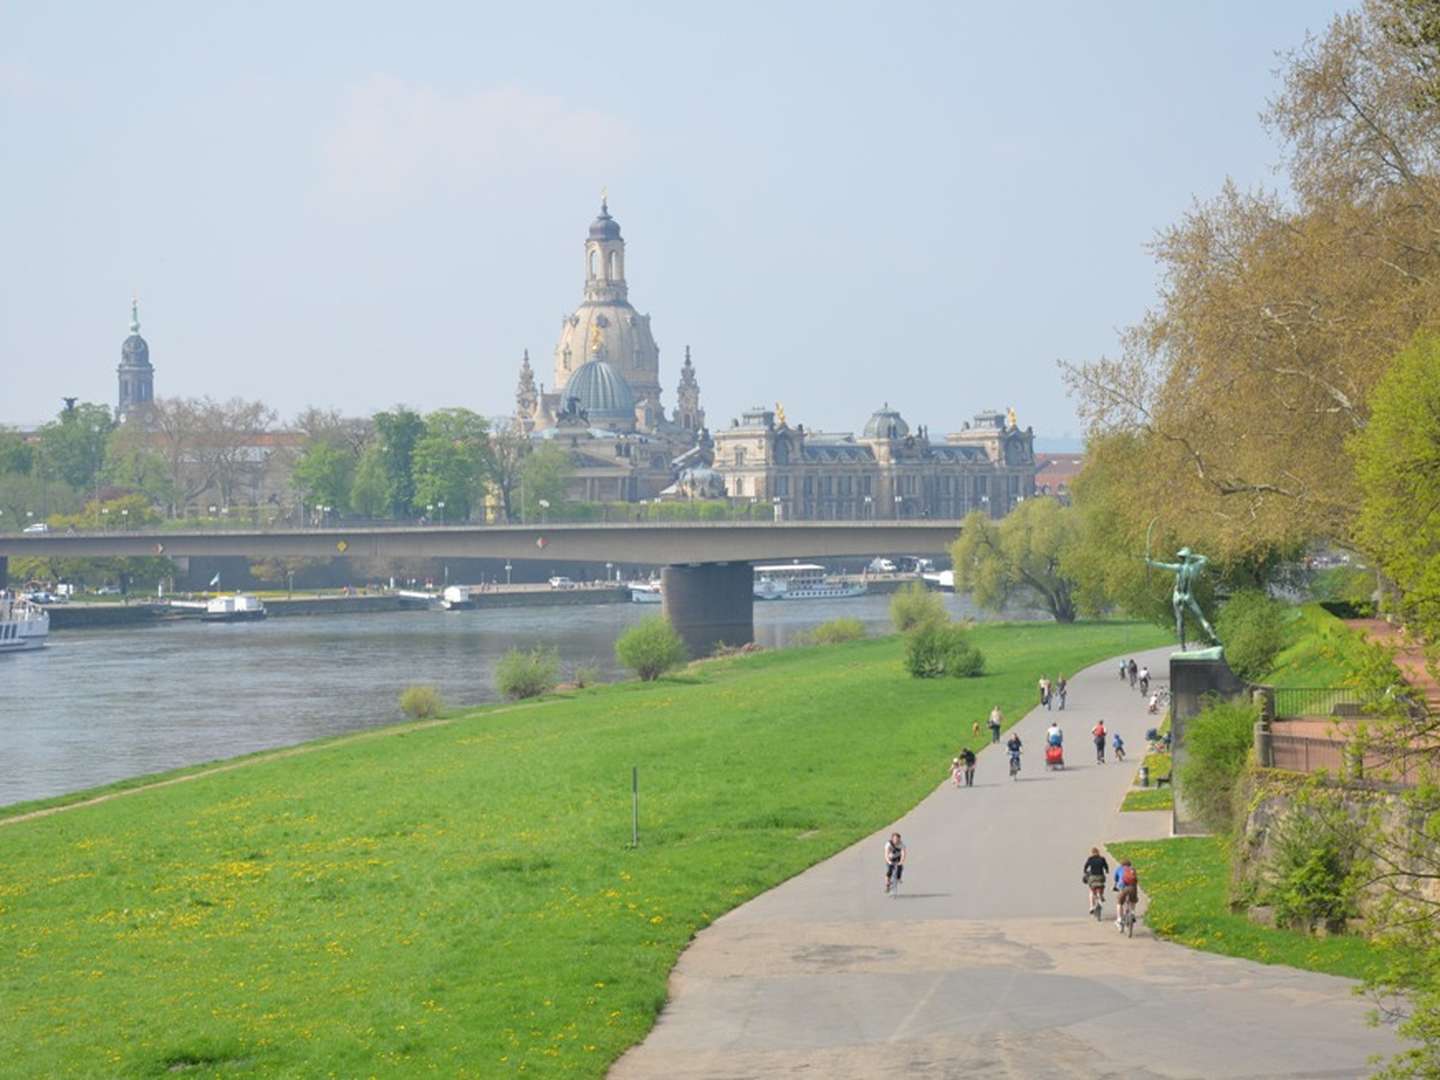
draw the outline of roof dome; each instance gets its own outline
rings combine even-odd
[[[592,421],[633,421],[635,416],[635,397],[630,385],[614,367],[602,360],[592,360],[580,366],[569,379],[564,395],[566,399],[575,399]]]
[[[906,437],[910,430],[908,425],[897,411],[890,408],[887,402],[869,418],[863,430],[864,437],[874,439],[897,439]]]
[[[139,333],[138,300],[132,300],[132,316],[129,328],[130,334],[122,344],[122,366],[139,367],[150,367],[148,344]]]
[[[602,199],[602,206],[599,214],[590,226],[589,235],[591,239],[600,240],[619,240],[621,236],[620,227],[617,221],[609,214],[607,201]]]

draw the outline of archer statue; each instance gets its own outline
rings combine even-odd
[[[1169,563],[1152,560],[1146,553],[1145,560],[1148,566],[1171,571],[1176,574],[1172,598],[1177,634],[1182,652],[1186,648],[1185,625],[1185,613],[1187,608],[1199,622],[1210,639],[1218,642],[1218,637],[1203,613],[1193,594],[1193,587],[1208,560],[1206,556],[1194,553],[1187,547],[1182,547],[1177,553],[1179,563]]]

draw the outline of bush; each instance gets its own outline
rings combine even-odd
[[[601,670],[599,664],[593,661],[588,663],[576,665],[572,674],[572,681],[576,688],[582,689],[600,682],[601,676]]]
[[[1250,705],[1213,702],[1186,724],[1183,732],[1184,758],[1179,777],[1185,802],[1192,807],[1206,827],[1219,834],[1229,834],[1235,822],[1234,794],[1247,762],[1253,741],[1253,732],[1258,713]]]
[[[815,644],[836,644],[863,639],[867,635],[864,625],[860,620],[853,618],[837,618],[824,623],[814,628],[809,635],[809,640]]]
[[[917,627],[907,636],[905,666],[911,675],[918,678],[955,677],[974,677],[983,673],[984,665],[983,654],[969,639],[966,629],[960,625],[936,622],[928,622]]]
[[[620,663],[633,671],[644,681],[653,681],[666,672],[684,664],[688,658],[687,650],[679,635],[663,616],[655,616],[646,619],[625,632],[616,642],[615,653]]]
[[[1355,855],[1348,841],[1349,832],[1342,808],[1301,791],[1292,808],[1272,831],[1272,852],[1259,902],[1273,906],[1277,923],[1304,930],[1341,927],[1355,909],[1352,873]]]
[[[1269,674],[1284,643],[1286,607],[1260,590],[1251,589],[1238,592],[1227,601],[1221,610],[1217,622],[1217,630],[1229,667],[1243,679],[1255,682]]]
[[[435,687],[426,685],[415,685],[406,688],[399,696],[399,705],[404,714],[413,719],[425,719],[438,716],[444,708],[440,694]]]
[[[943,599],[939,593],[930,591],[923,583],[917,581],[905,586],[894,594],[890,603],[890,614],[896,630],[902,634],[929,623],[945,623],[948,618]]]
[[[560,667],[558,655],[553,648],[537,647],[530,650],[511,649],[504,654],[496,668],[496,683],[502,694],[514,701],[537,697],[554,689],[558,682]]]

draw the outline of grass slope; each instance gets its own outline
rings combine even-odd
[[[0,828],[0,993],[6,1003],[0,1057],[30,1075],[156,1075],[175,1069],[291,1075],[602,1075],[608,1063],[647,1032],[664,999],[667,974],[690,936],[716,916],[895,819],[940,781],[950,758],[997,701],[1012,719],[1029,707],[1035,679],[1162,642],[1158,630],[1127,624],[981,626],[973,631],[992,672],[981,679],[917,681],[903,675],[896,639],[764,654],[699,666],[684,677],[645,687],[624,683],[522,708],[480,710],[453,723],[351,741]],[[640,765],[642,846],[629,851],[630,765]]]
[[[1272,671],[1261,681],[1279,688],[1330,688],[1348,685],[1353,673],[1355,661],[1354,653],[1360,641],[1359,635],[1317,604],[1308,604],[1296,609],[1286,628],[1286,647],[1277,655]]]
[[[1115,843],[1106,847],[1117,858],[1131,857],[1140,875],[1141,887],[1149,902],[1144,921],[1160,936],[1193,948],[1270,964],[1286,964],[1297,968],[1356,978],[1376,974],[1384,965],[1383,952],[1364,938],[1344,936],[1320,938],[1293,931],[1259,926],[1230,910],[1225,893],[1231,870],[1222,839],[1213,837],[1191,837],[1154,841]]]

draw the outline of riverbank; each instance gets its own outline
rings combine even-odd
[[[644,1036],[664,999],[667,974],[691,934],[723,912],[886,824],[934,788],[952,754],[997,701],[1013,717],[1029,706],[1035,678],[1160,642],[1155,628],[1113,623],[980,625],[973,632],[991,672],[977,680],[912,680],[903,673],[896,639],[771,652],[699,665],[656,685],[606,685],[535,706],[479,709],[432,728],[407,727],[1,828],[0,948],[14,958],[15,1003],[0,1039],[0,1052],[32,1074],[157,1072],[190,1066],[292,1073],[502,1075],[600,1076],[621,1051]],[[640,767],[640,847],[630,848],[630,766]]]

